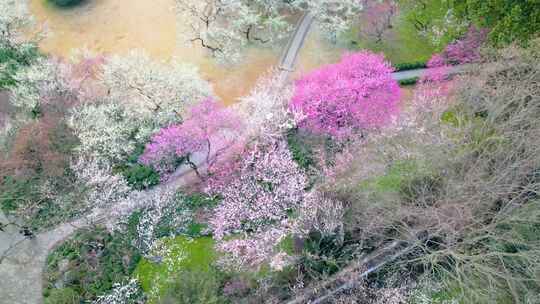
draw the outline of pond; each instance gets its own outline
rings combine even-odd
[[[240,64],[229,66],[220,65],[213,60],[202,47],[183,41],[180,34],[190,30],[186,23],[177,20],[174,10],[174,0],[87,0],[78,6],[62,9],[56,7],[43,0],[30,0],[30,10],[35,19],[37,27],[44,30],[47,35],[40,43],[40,47],[45,53],[67,57],[76,49],[85,48],[96,53],[111,54],[123,54],[133,49],[143,49],[152,57],[158,60],[169,60],[174,57],[198,66],[204,78],[213,84],[216,94],[227,103],[233,103],[237,98],[246,94],[254,84],[258,77],[277,64],[282,47],[275,50],[265,49],[250,49],[245,52],[245,57]],[[305,72],[323,64],[336,61],[344,50],[329,44],[314,31],[312,31],[300,55],[296,73]]]

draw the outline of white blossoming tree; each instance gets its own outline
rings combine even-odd
[[[175,63],[171,65],[153,61],[143,52],[133,51],[125,57],[115,56],[105,61],[102,67],[102,73],[96,77],[109,94],[100,102],[87,102],[74,109],[70,121],[70,126],[74,128],[81,142],[79,151],[113,161],[120,161],[132,153],[137,144],[145,141],[154,133],[162,127],[182,121],[182,116],[187,106],[197,103],[212,95],[211,85],[200,77],[196,68],[190,65]]]
[[[133,138],[133,133],[136,132],[137,125],[122,105],[116,103],[104,102],[105,103],[87,104],[73,109],[72,114],[68,122],[70,127],[74,130],[80,140],[80,144],[77,148],[80,153],[102,159],[107,159],[113,161],[120,161],[132,153],[135,148],[136,142]]]
[[[187,19],[191,21],[190,25],[192,32],[188,38],[190,42],[198,43],[203,47],[211,51],[212,55],[221,60],[233,62],[239,60],[241,49],[251,45],[266,46],[272,46],[289,35],[294,26],[291,22],[291,16],[302,12],[308,11],[316,16],[323,29],[333,37],[349,28],[351,21],[362,8],[360,1],[356,0],[251,0],[208,0],[200,1],[176,0],[178,15],[183,21]]]
[[[142,253],[149,257],[155,254],[160,254],[155,249],[159,244],[158,239],[164,235],[158,235],[158,226],[167,220],[167,226],[174,228],[175,231],[182,231],[192,219],[192,215],[189,209],[182,207],[185,203],[183,197],[172,188],[162,187],[149,191],[135,191],[115,205],[115,206],[110,212],[110,218],[119,220],[106,223],[114,229],[122,229],[123,225],[131,215],[136,212],[140,213],[139,221],[137,227],[137,238],[135,245]]]
[[[113,101],[123,103],[130,114],[140,118],[152,120],[157,126],[161,126],[180,121],[185,108],[190,105],[212,96],[212,90],[210,84],[201,78],[195,66],[174,61],[170,64],[154,61],[141,51],[132,51],[126,56],[114,56],[108,59],[104,65],[101,80],[103,84],[108,90],[109,96]]]
[[[39,58],[35,63],[18,71],[13,77],[18,85],[12,88],[11,102],[16,106],[28,111],[36,110],[45,105],[69,99],[73,97],[72,92],[68,87],[67,79],[64,76],[65,67],[58,61],[46,58]]]
[[[80,157],[71,163],[70,168],[74,173],[77,180],[79,190],[84,193],[82,205],[88,210],[102,210],[114,206],[127,197],[131,190],[124,178],[119,175],[113,174],[111,166],[109,163],[93,158]]]
[[[271,71],[268,75],[262,78],[251,91],[248,95],[242,98],[239,103],[232,105],[241,116],[246,126],[245,130],[250,137],[269,136],[283,134],[286,130],[295,126],[295,122],[294,115],[288,109],[288,103],[292,95],[292,87],[289,85],[285,85],[277,72]]]

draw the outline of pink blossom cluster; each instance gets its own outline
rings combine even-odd
[[[248,237],[240,237],[227,240],[220,240],[216,246],[219,251],[227,253],[220,261],[221,266],[225,268],[236,267],[256,267],[267,261],[270,261],[276,255],[281,254],[275,252],[276,245],[287,235],[287,231],[278,227],[270,227],[268,230],[259,232]]]
[[[180,124],[174,125],[161,129],[157,134],[153,136],[150,143],[146,146],[143,155],[138,159],[141,163],[151,166],[163,175],[171,172],[175,167],[176,160],[180,157],[185,157],[197,152],[203,152],[206,154],[205,161],[210,162],[217,159],[225,149],[231,144],[238,139],[242,123],[235,113],[229,109],[224,107],[217,102],[211,99],[207,99],[191,108],[189,118]]]
[[[339,63],[325,66],[306,75],[296,82],[295,93],[289,105],[292,112],[302,112],[304,118],[298,122],[299,126],[320,134],[327,134],[338,137],[346,136],[359,129],[379,127],[387,123],[399,111],[400,90],[398,85],[391,75],[393,70],[389,63],[385,61],[383,56],[364,51],[345,55]]]
[[[285,142],[281,140],[272,139],[267,141],[258,142],[244,151],[234,170],[229,171],[227,182],[223,182],[218,179],[209,179],[206,191],[211,194],[218,194],[222,196],[222,201],[216,209],[210,221],[219,249],[226,253],[231,260],[242,265],[256,265],[269,258],[277,242],[286,235],[289,228],[289,216],[301,207],[306,191],[307,179],[298,166],[293,160]]]
[[[460,39],[448,45],[445,50],[442,54],[447,64],[462,64],[475,62],[480,59],[480,48],[487,38],[488,33],[488,29],[479,29],[474,26],[471,26],[466,34]]]
[[[432,103],[442,98],[446,98],[451,90],[452,86],[452,82],[449,77],[452,70],[452,65],[466,64],[478,61],[480,58],[480,47],[485,41],[488,33],[486,29],[481,29],[471,26],[464,37],[448,45],[444,51],[439,54],[434,54],[427,64],[428,68],[422,77],[419,85],[416,91],[416,101],[423,101],[425,106],[425,102]]]
[[[223,198],[222,202],[215,210],[211,223],[216,238],[220,239],[227,235],[239,232],[251,231],[256,232],[269,225],[279,224],[282,220],[287,219],[289,211],[295,210],[302,203],[307,185],[307,179],[293,159],[291,154],[283,140],[274,140],[267,142],[256,142],[253,147],[246,149],[231,179],[225,184],[210,182],[206,190],[212,194],[220,194]]]

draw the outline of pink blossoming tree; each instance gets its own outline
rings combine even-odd
[[[446,64],[462,64],[475,62],[480,59],[480,48],[487,38],[488,33],[488,29],[479,29],[473,26],[471,26],[466,34],[460,39],[448,45],[442,54],[441,54]]]
[[[289,105],[292,112],[302,113],[303,120],[298,121],[299,126],[317,134],[326,134],[337,137],[347,136],[355,131],[380,127],[389,122],[399,109],[400,90],[398,85],[391,75],[393,70],[389,63],[385,61],[383,56],[367,52],[360,52],[345,55],[339,63],[325,66],[306,75],[296,82],[295,93]]]
[[[218,241],[218,248],[227,253],[238,263],[244,265],[255,265],[268,258],[271,254],[279,240],[286,236],[290,222],[289,215],[301,207],[304,198],[307,185],[307,179],[293,159],[284,140],[272,140],[256,143],[251,147],[246,149],[237,162],[236,169],[229,171],[227,183],[220,180],[210,179],[206,191],[211,194],[219,194],[223,198],[219,206],[215,209],[210,224],[214,232],[214,236]]]
[[[165,177],[174,169],[178,159],[184,158],[200,177],[196,162],[205,162],[209,168],[217,162],[227,149],[241,141],[240,130],[242,124],[239,118],[229,109],[224,107],[212,99],[208,99],[191,108],[189,118],[181,124],[170,126],[161,130],[153,136],[139,160],[142,163],[153,167]]]
[[[421,102],[422,106],[431,105],[447,98],[452,88],[451,74],[453,69],[452,65],[470,64],[479,61],[481,57],[480,52],[480,48],[487,38],[488,31],[485,29],[481,29],[471,26],[466,34],[461,38],[450,44],[440,54],[434,54],[427,64],[428,68],[421,78],[418,86],[415,92],[416,97],[414,102]]]

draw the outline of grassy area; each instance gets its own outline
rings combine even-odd
[[[431,58],[432,54],[436,52],[437,48],[431,45],[428,39],[418,35],[417,31],[408,23],[404,20],[398,20],[396,25],[385,35],[385,39],[379,43],[365,39],[360,39],[360,28],[357,26],[352,29],[341,38],[346,41],[350,48],[358,50],[361,49],[367,49],[376,52],[382,52],[389,61],[393,64],[397,64],[421,62],[425,62]]]
[[[204,237],[192,239],[186,237],[181,236],[173,238],[167,238],[163,239],[164,251],[167,253],[160,264],[154,263],[147,259],[141,259],[133,275],[138,278],[144,291],[150,295],[149,303],[157,303],[157,299],[168,293],[175,273],[183,271],[188,271],[207,273],[212,271],[212,264],[217,256],[214,250],[214,240],[209,237]]]

